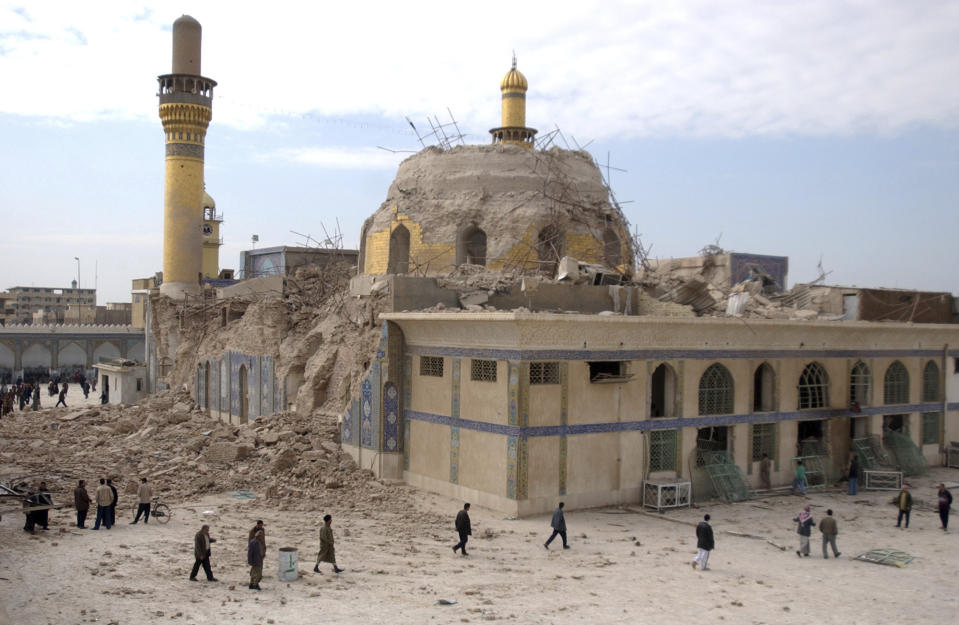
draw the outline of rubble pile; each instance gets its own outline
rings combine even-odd
[[[361,509],[372,506],[401,509],[407,507],[406,490],[375,480],[371,471],[361,469],[339,447],[336,419],[287,412],[264,417],[247,426],[230,425],[209,417],[196,406],[185,392],[161,391],[139,405],[126,407],[110,405],[73,409],[48,409],[41,412],[13,412],[0,422],[0,456],[4,465],[17,467],[19,474],[2,476],[3,482],[26,482],[32,486],[40,479],[48,480],[56,502],[72,503],[72,489],[78,479],[86,479],[91,493],[100,477],[111,477],[122,494],[120,507],[131,506],[139,477],[147,477],[163,500],[174,503],[225,491],[252,491],[275,501],[280,509],[308,509],[321,500],[324,506]]]

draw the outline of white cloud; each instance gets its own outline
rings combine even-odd
[[[198,1],[189,8],[204,27],[203,71],[219,82],[214,113],[217,122],[248,128],[271,116],[299,115],[309,111],[324,115],[381,114],[419,118],[445,113],[447,106],[476,135],[498,124],[498,83],[515,48],[530,83],[528,124],[547,130],[555,124],[579,136],[705,135],[728,136],[783,134],[886,133],[917,125],[956,127],[959,123],[959,91],[949,88],[959,71],[959,2],[906,3],[897,1],[667,2],[580,2],[560,8],[556,3],[492,1],[478,5],[433,2],[304,4],[280,1],[268,6]],[[155,76],[169,71],[172,20],[178,16],[155,1],[144,10],[118,1],[89,5],[67,2],[33,3],[20,14],[8,4],[0,12],[0,75],[22,89],[5,89],[0,112],[85,119],[155,117]]]
[[[258,156],[256,160],[265,161],[280,161],[319,166],[332,169],[378,169],[395,170],[398,164],[405,158],[411,155],[406,153],[374,148],[326,147],[322,148],[287,148],[275,150]]]

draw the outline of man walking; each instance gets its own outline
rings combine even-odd
[[[189,579],[192,581],[197,581],[196,576],[202,565],[208,581],[212,582],[217,581],[212,572],[210,559],[211,555],[211,544],[217,540],[209,536],[209,525],[203,525],[200,530],[195,536],[194,546],[195,560]]]
[[[797,527],[797,531],[799,538],[800,549],[796,551],[798,557],[808,557],[810,554],[810,543],[811,527],[816,526],[812,518],[810,511],[810,506],[806,505],[803,510],[793,521],[798,523]]]
[[[941,482],[938,487],[938,510],[941,522],[941,528],[943,531],[947,531],[950,507],[953,500],[952,496],[948,489]]]
[[[709,523],[710,518],[710,514],[705,514],[703,521],[699,522],[696,528],[697,544],[697,554],[691,564],[694,570],[698,563],[701,570],[706,571],[710,552],[714,547],[714,537],[712,529]]]
[[[848,474],[849,485],[848,490],[848,494],[852,496],[857,495],[858,491],[859,464],[857,455],[853,454],[850,462]]]
[[[908,485],[903,485],[897,501],[898,513],[896,528],[901,527],[902,520],[905,518],[905,528],[908,529],[912,504],[912,499]]]
[[[81,529],[85,529],[85,520],[90,506],[91,500],[89,495],[85,487],[85,480],[79,480],[78,485],[74,491],[74,501],[77,517],[77,527]]]
[[[143,477],[137,491],[138,503],[138,509],[134,521],[130,524],[136,524],[143,513],[145,525],[149,521],[152,498],[152,488],[147,482],[147,478]]]
[[[461,550],[462,556],[467,556],[466,547],[468,539],[471,534],[471,524],[468,512],[470,507],[470,503],[465,503],[463,509],[458,512],[455,521],[455,528],[459,536],[459,542],[453,546],[453,551]]]
[[[64,383],[63,387],[59,393],[58,401],[54,407],[58,407],[62,404],[64,407],[68,407],[65,400],[67,394],[68,388],[68,384]]]
[[[332,563],[335,574],[345,570],[338,567],[336,563],[335,557],[334,538],[331,526],[332,516],[328,514],[323,517],[324,525],[321,527],[319,535],[320,541],[320,549],[317,555],[317,559],[313,572],[320,573],[318,565],[322,562]]]
[[[838,534],[838,526],[831,509],[827,509],[825,518],[820,523],[820,530],[822,534],[822,550],[824,559],[828,559],[827,546],[830,544],[835,558],[837,558],[842,554],[837,550],[836,541],[836,537]]]
[[[116,524],[116,510],[118,499],[118,492],[113,484],[111,479],[107,478],[106,483],[111,491],[113,498],[112,502],[109,507],[109,512],[110,522],[108,529]]]
[[[110,529],[113,526],[109,516],[110,510],[110,506],[113,501],[112,490],[106,484],[106,479],[100,478],[100,485],[95,492],[95,500],[97,504],[97,513],[93,530],[99,530],[102,521],[106,529]]]
[[[567,536],[567,532],[563,510],[564,506],[564,502],[560,502],[557,509],[554,511],[551,522],[552,533],[548,540],[544,543],[544,547],[548,550],[551,543],[558,534],[562,539],[564,549],[568,549]]]
[[[797,464],[794,475],[794,479],[791,491],[794,495],[797,488],[801,494],[805,496],[807,487],[806,470],[802,460],[797,460]]]
[[[248,563],[251,568],[249,589],[261,590],[259,583],[262,578],[262,568],[266,552],[265,539],[265,534],[263,530],[257,530],[253,539],[248,542]]]

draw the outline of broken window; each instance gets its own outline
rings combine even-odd
[[[542,271],[550,275],[555,275],[559,261],[565,254],[564,238],[558,228],[553,224],[549,224],[539,231],[537,242],[537,252],[541,263],[540,267]]]
[[[853,367],[850,373],[850,404],[857,404],[860,406],[868,406],[870,403],[871,387],[871,372],[868,366],[863,361],[858,361]]]
[[[591,383],[607,383],[624,382],[629,380],[634,376],[628,373],[626,361],[596,361],[587,363],[589,370],[589,378]]]
[[[663,362],[653,372],[651,382],[650,409],[650,416],[654,418],[673,417],[675,413],[676,396],[675,392],[676,384],[676,376],[672,368]]]
[[[603,234],[604,252],[604,256],[607,266],[614,268],[622,264],[622,245],[619,237],[611,227],[607,226]]]
[[[486,265],[487,257],[487,234],[477,226],[473,225],[461,231],[457,246],[457,264],[469,264],[482,266]]]
[[[699,391],[699,415],[730,414],[734,411],[734,388],[733,379],[728,369],[719,363],[715,363],[706,369],[700,380]]]
[[[901,362],[897,360],[892,363],[887,369],[884,379],[884,404],[906,404],[909,400],[909,380],[908,373],[905,367]]]
[[[941,420],[941,413],[937,412],[922,413],[922,445],[940,444]]]
[[[444,373],[444,358],[441,356],[420,356],[420,376],[443,377]]]
[[[798,409],[809,409],[822,408],[828,405],[828,377],[823,366],[817,362],[812,362],[805,367],[800,377],[798,388]]]
[[[471,381],[497,382],[497,362],[494,360],[489,360],[471,359]]]
[[[559,362],[530,362],[530,384],[542,385],[543,384],[560,384],[559,367]]]
[[[753,410],[756,412],[769,412],[775,410],[775,373],[772,367],[767,363],[763,363],[756,370],[754,374],[753,403]]]
[[[400,223],[392,232],[390,236],[388,266],[387,273],[392,274],[404,274],[409,272],[410,238],[409,230]]]

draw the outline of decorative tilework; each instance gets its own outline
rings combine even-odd
[[[341,427],[341,444],[348,444],[352,445],[355,444],[353,440],[354,429],[353,428],[353,416],[352,407],[348,407],[346,412],[343,416]]]
[[[372,388],[371,417],[370,423],[371,427],[371,447],[378,450],[383,450],[383,443],[381,437],[383,428],[382,425],[382,366],[380,361],[375,361],[371,364],[369,378]]]
[[[363,382],[361,389],[360,412],[360,443],[362,447],[370,448],[373,444],[373,440],[372,435],[373,431],[372,424],[373,401],[372,392],[372,385],[368,376]]]
[[[387,382],[384,386],[383,411],[384,417],[383,432],[384,430],[383,441],[385,451],[394,452],[399,449],[399,394],[395,385],[391,382]]]
[[[508,423],[512,426],[518,426],[519,399],[518,401],[519,391],[520,363],[512,361],[508,361],[508,368],[509,375],[508,384]]]
[[[519,440],[517,436],[507,436],[507,497],[516,501],[517,497],[516,481],[518,458],[518,442]]]
[[[460,436],[458,424],[460,420],[460,401],[461,379],[461,360],[454,357],[451,361],[451,413],[450,444],[450,482],[454,484],[458,483],[458,467]]]
[[[564,426],[568,425],[568,397],[569,387],[568,380],[569,376],[568,372],[569,362],[560,362],[560,380],[561,390],[560,413],[560,425]],[[566,495],[567,489],[568,465],[568,441],[566,435],[561,435],[559,442],[559,495]]]
[[[528,493],[528,439],[525,437],[519,437],[517,443],[516,480],[516,500],[522,500],[527,499]]]
[[[518,393],[518,404],[517,425],[522,428],[527,427],[529,422],[529,362],[522,362],[520,366]]]
[[[404,470],[408,471],[410,464],[411,431],[411,425],[410,420],[404,418],[403,423],[404,438],[403,443],[403,462]]]
[[[568,436],[584,434],[680,429],[687,427],[702,427],[789,421],[831,419],[883,414],[900,414],[918,412],[935,412],[941,410],[942,403],[863,407],[861,413],[852,414],[846,409],[824,409],[782,412],[770,412],[671,419],[660,418],[647,420],[566,425],[523,427],[462,419],[457,419],[455,425],[460,428],[512,437]],[[451,417],[409,410],[406,416],[410,419],[436,424],[453,426]],[[947,404],[947,410],[959,410],[959,402]]]

